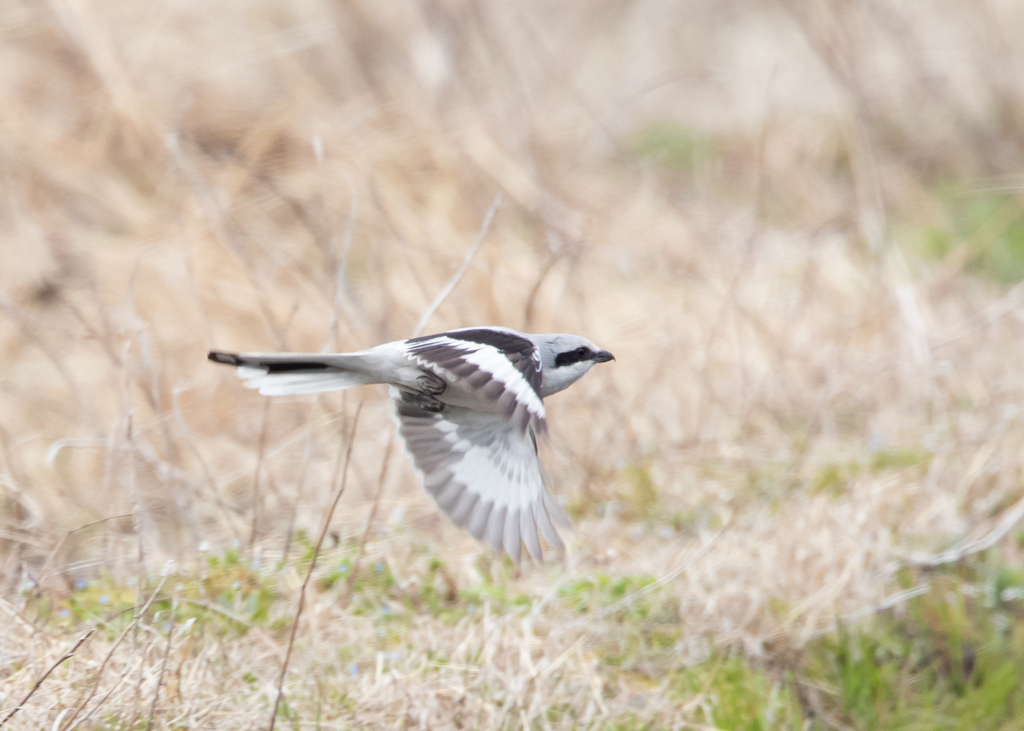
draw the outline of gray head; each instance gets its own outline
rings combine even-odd
[[[609,352],[601,349],[588,339],[573,334],[544,334],[533,336],[537,343],[542,365],[542,396],[545,397],[563,390],[585,375],[594,364],[614,360],[614,356]]]

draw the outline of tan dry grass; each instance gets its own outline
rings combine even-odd
[[[628,642],[621,621],[593,614],[580,621],[556,591],[594,573],[673,577],[662,590],[678,600],[676,662],[697,662],[716,644],[737,643],[755,655],[792,642],[899,591],[892,574],[909,549],[936,550],[985,525],[1019,495],[1021,293],[913,262],[891,242],[892,216],[931,221],[942,214],[929,182],[939,173],[999,174],[1020,163],[1020,53],[1005,45],[1006,32],[1023,20],[1013,3],[912,15],[896,3],[510,4],[142,3],[8,2],[0,13],[0,155],[5,196],[0,277],[0,488],[3,500],[0,692],[7,709],[79,634],[25,621],[21,613],[33,584],[57,602],[77,579],[157,573],[169,557],[196,573],[198,543],[249,546],[268,564],[279,554],[289,525],[314,531],[327,499],[342,422],[367,399],[351,484],[334,526],[344,546],[362,536],[392,426],[382,392],[266,402],[203,360],[206,349],[351,349],[406,335],[459,264],[496,192],[508,198],[477,258],[432,322],[433,329],[481,323],[585,333],[619,357],[551,404],[553,438],[545,456],[558,492],[579,515],[566,562],[526,568],[510,585],[536,600],[532,614],[480,612],[449,627],[425,614],[412,617],[401,658],[383,662],[373,619],[346,610],[337,592],[312,595],[286,688],[306,727],[361,727],[541,724],[548,706],[565,706],[584,724],[631,712],[667,725],[691,716],[659,683],[659,670],[614,675],[601,663],[606,642]],[[243,639],[173,632],[147,620],[112,653],[104,676],[93,678],[112,646],[101,632],[55,671],[10,726],[62,728],[59,708],[73,707],[93,681],[104,707],[75,721],[82,729],[146,718],[159,680],[157,727],[252,728],[266,719],[283,640],[257,626]],[[479,578],[481,548],[438,517],[400,453],[393,454],[368,555],[413,582],[427,570],[424,546],[448,563],[462,588]],[[668,119],[712,140],[716,154],[684,171],[670,171],[630,155],[631,140],[648,122]],[[876,447],[931,452],[929,466],[854,473],[834,490],[816,490],[823,469],[868,459]],[[274,615],[287,618],[301,579],[290,567]],[[350,648],[360,673],[352,678],[327,648]],[[77,534],[68,531],[116,515],[132,515]]]

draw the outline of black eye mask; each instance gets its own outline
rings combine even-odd
[[[560,367],[570,365],[590,359],[591,351],[585,347],[581,347],[572,351],[560,353],[556,356],[555,363],[555,367]]]

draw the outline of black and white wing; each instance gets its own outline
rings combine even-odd
[[[547,491],[537,453],[536,439],[532,428],[523,429],[500,412],[485,412],[449,405],[440,413],[432,413],[404,400],[400,390],[393,387],[392,392],[401,434],[418,470],[422,473],[425,488],[454,523],[465,528],[477,539],[485,540],[497,551],[504,549],[518,564],[524,542],[531,557],[539,561],[542,557],[539,535],[553,548],[560,551],[563,546],[552,520],[568,525],[564,512]]]
[[[406,353],[422,368],[430,370],[450,384],[458,384],[458,390],[477,397],[481,406],[500,413],[523,432],[532,429],[538,433],[546,432],[546,415],[541,395],[541,359],[533,341],[516,332],[498,328],[470,328],[410,339],[406,343]],[[473,408],[471,403],[456,404]]]

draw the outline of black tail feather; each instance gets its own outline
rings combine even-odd
[[[325,372],[333,369],[326,363],[319,361],[301,361],[297,362],[283,362],[279,363],[265,362],[258,362],[255,367],[265,368],[269,374],[296,372]]]
[[[237,354],[213,351],[208,352],[208,358],[210,361],[234,366],[239,366],[243,365],[243,361]]]
[[[275,361],[270,358],[248,358],[232,353],[212,351],[207,355],[210,361],[237,367],[249,367],[263,369],[269,374],[302,372],[309,373],[315,373],[336,370],[326,363],[318,360],[299,360]]]

